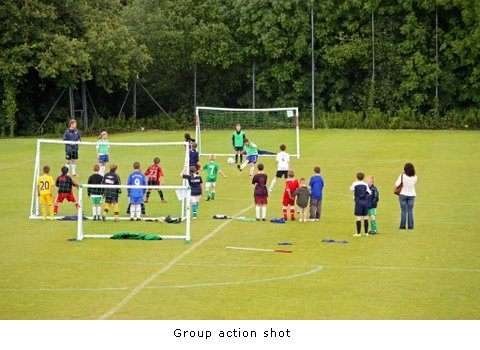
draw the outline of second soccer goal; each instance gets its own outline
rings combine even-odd
[[[258,146],[261,156],[274,156],[278,151],[280,144],[286,145],[288,153],[300,159],[300,145],[299,114],[298,107],[272,108],[253,109],[208,107],[196,107],[196,139],[200,155],[214,154],[218,156],[233,156],[237,147],[235,133],[240,129],[248,140]]]

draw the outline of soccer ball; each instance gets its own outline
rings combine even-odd
[[[230,164],[234,164],[235,162],[234,158],[233,157],[229,157],[227,160],[227,163]]]

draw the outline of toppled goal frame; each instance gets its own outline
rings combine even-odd
[[[181,211],[181,217],[180,215],[181,222],[185,222],[185,231],[183,235],[168,235],[158,234],[163,239],[176,239],[188,241],[191,241],[191,220],[190,209],[191,193],[190,189],[187,185],[175,186],[171,185],[149,186],[125,185],[92,185],[84,184],[79,186],[78,194],[79,200],[79,206],[77,210],[77,229],[76,240],[81,241],[85,238],[97,238],[110,239],[114,234],[104,234],[86,233],[84,232],[83,197],[83,193],[84,189],[93,188],[113,189],[117,188],[122,189],[143,189],[158,190],[167,189],[184,191],[184,194],[180,200],[182,201]],[[165,218],[157,218],[161,221]]]
[[[195,132],[199,155],[203,156],[213,154],[217,156],[234,156],[234,153],[206,153],[202,152],[201,124],[200,111],[213,111],[236,112],[280,112],[285,111],[287,114],[289,110],[294,112],[295,123],[296,151],[297,152],[290,154],[300,160],[300,140],[299,117],[299,112],[298,107],[267,108],[227,108],[217,107],[197,106],[195,112]],[[261,156],[266,156],[275,157],[275,154],[266,154]]]

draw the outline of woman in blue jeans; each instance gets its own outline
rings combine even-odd
[[[415,187],[417,182],[417,177],[415,171],[414,165],[411,163],[406,163],[404,167],[404,172],[400,175],[396,181],[395,186],[397,187],[401,184],[403,184],[402,189],[399,195],[399,199],[401,211],[400,229],[404,231],[407,227],[410,231],[414,229],[414,217],[413,210],[415,201],[416,193]]]

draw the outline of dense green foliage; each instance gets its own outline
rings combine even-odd
[[[313,5],[315,17],[315,65],[317,117],[321,126],[320,112],[336,113],[335,119],[347,119],[349,112],[379,116],[384,127],[407,124],[411,127],[480,127],[477,109],[480,102],[480,2],[473,0],[233,0],[91,0],[87,1],[5,0],[0,5],[0,75],[3,104],[0,128],[10,126],[12,132],[32,132],[43,118],[63,87],[86,81],[101,116],[105,118],[117,115],[125,95],[125,85],[139,73],[142,82],[169,113],[181,119],[180,126],[192,115],[194,72],[197,72],[197,105],[252,106],[252,73],[255,66],[256,107],[298,105],[308,115],[311,100],[310,41],[310,10]],[[159,115],[158,109],[143,92],[138,98],[139,117]],[[65,120],[68,109],[64,100],[55,113],[51,123]],[[390,123],[391,118],[404,120],[409,115],[413,123]],[[344,127],[369,127],[368,124],[344,123]],[[125,110],[130,114],[131,103],[128,99]]]

